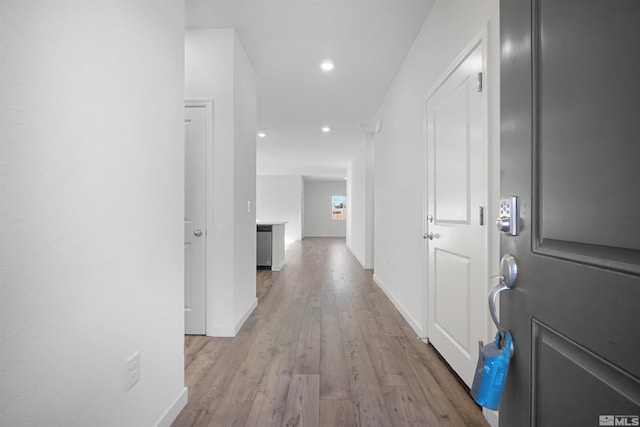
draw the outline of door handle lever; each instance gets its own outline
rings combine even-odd
[[[496,301],[499,293],[510,288],[501,280],[499,284],[493,287],[489,295],[489,308],[490,314],[495,325],[499,332],[500,331],[504,330],[500,325],[497,313],[496,305]]]
[[[499,279],[499,284],[493,287],[489,295],[489,310],[493,321],[499,331],[503,331],[503,329],[500,325],[496,307],[496,301],[499,294],[503,291],[510,289],[516,282],[518,272],[516,258],[510,254],[506,254],[501,258],[500,267],[502,274],[491,276],[490,279],[497,278]]]

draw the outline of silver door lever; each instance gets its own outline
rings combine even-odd
[[[500,283],[494,287],[492,289],[489,295],[489,302],[490,314],[495,325],[499,332],[503,330],[499,323],[496,306],[496,300],[499,293],[505,290],[507,290],[510,288],[500,279]],[[501,276],[493,276],[496,277],[503,277]]]
[[[517,269],[517,263],[515,257],[510,254],[505,254],[500,261],[500,269],[502,274],[493,276],[489,279],[498,278],[500,282],[491,291],[489,295],[489,304],[490,314],[495,325],[499,332],[504,329],[500,326],[496,306],[496,301],[499,293],[512,287],[516,281],[518,272]]]

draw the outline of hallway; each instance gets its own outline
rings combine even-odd
[[[174,423],[173,427],[196,426],[332,426],[487,426],[480,410],[430,347],[417,340],[415,333],[375,283],[370,272],[364,270],[347,249],[343,238],[307,238],[300,242],[294,242],[287,249],[287,264],[281,272],[257,271],[258,306],[235,338],[185,337],[185,381],[189,391],[189,403]]]

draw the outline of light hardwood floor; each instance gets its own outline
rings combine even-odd
[[[235,338],[213,338],[189,335],[185,341],[185,375],[189,393],[189,402],[172,427],[195,426],[231,427],[236,426],[324,426],[331,427],[346,426],[487,426],[479,408],[474,404],[468,393],[430,347],[418,340],[415,333],[373,281],[371,272],[364,270],[347,249],[343,238],[307,238],[289,245],[286,254],[287,263],[281,272],[257,271],[258,306]]]

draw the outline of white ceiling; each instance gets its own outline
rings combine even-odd
[[[371,122],[404,58],[433,4],[433,0],[186,0],[186,28],[234,28],[254,67],[258,78],[258,129],[268,135],[258,139],[257,170],[258,175],[300,175],[312,177],[345,177],[349,159],[366,130],[372,131],[376,124]],[[320,61],[329,58],[335,63],[335,69],[328,74],[319,68]],[[331,126],[331,132],[323,133],[320,128],[325,125]]]

